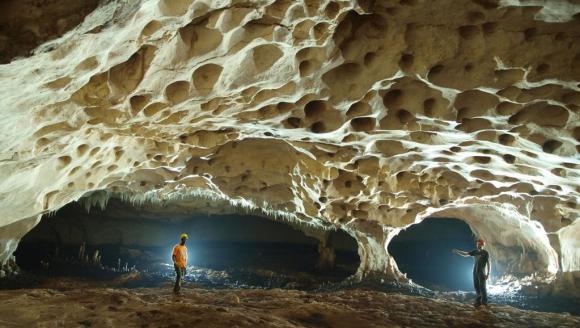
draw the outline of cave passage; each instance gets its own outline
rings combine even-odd
[[[388,248],[398,265],[399,269],[415,282],[433,290],[446,291],[455,290],[472,291],[474,287],[472,278],[473,258],[456,255],[450,251],[454,248],[467,251],[475,249],[475,236],[469,226],[464,222],[458,219],[440,218],[428,218],[420,223],[411,226],[394,237]]]
[[[172,248],[179,240],[179,236],[183,231],[189,235],[188,250],[189,281],[208,281],[215,285],[245,284],[266,287],[300,287],[302,283],[311,285],[317,283],[340,282],[355,272],[359,264],[356,241],[346,233],[340,230],[323,233],[327,246],[331,244],[335,257],[329,261],[320,255],[319,239],[309,237],[295,226],[290,224],[250,215],[195,215],[183,213],[172,214],[171,209],[164,213],[163,209],[143,209],[112,199],[104,210],[92,209],[89,213],[77,203],[67,205],[53,215],[46,217],[22,239],[15,253],[17,263],[23,270],[55,276],[89,276],[95,278],[114,278],[118,273],[138,270],[166,281],[174,276],[171,255]],[[315,231],[317,236],[323,230]]]

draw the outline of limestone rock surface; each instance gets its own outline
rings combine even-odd
[[[405,281],[387,250],[389,240],[401,230],[428,217],[454,217],[464,220],[488,245],[503,273],[546,277],[565,276],[569,285],[579,286],[580,254],[580,5],[578,1],[470,0],[402,0],[398,1],[271,0],[152,0],[103,2],[80,25],[35,50],[34,54],[0,66],[0,261],[5,262],[16,247],[19,239],[45,215],[81,198],[88,204],[105,204],[110,197],[138,203],[153,203],[188,211],[215,212],[217,207],[232,212],[243,209],[324,228],[342,228],[358,240],[361,262],[358,277],[376,274]]]

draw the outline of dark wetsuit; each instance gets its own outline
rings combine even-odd
[[[489,260],[489,253],[485,250],[474,250],[468,253],[471,256],[475,257],[475,261],[473,271],[473,275],[474,285],[476,293],[476,304],[487,304],[486,278],[485,277],[485,267]]]

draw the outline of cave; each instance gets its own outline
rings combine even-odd
[[[464,258],[452,253],[452,248],[467,251],[475,249],[476,236],[467,224],[460,219],[440,218],[428,218],[417,224],[413,225],[402,231],[393,238],[389,245],[389,252],[394,258],[400,270],[416,283],[434,290],[443,291],[473,291],[473,282],[472,278],[473,258]],[[491,276],[497,273],[493,271]],[[494,266],[492,261],[492,271]]]
[[[130,282],[133,287],[171,280],[173,275],[171,256],[172,247],[179,242],[179,234],[188,233],[188,269],[192,272],[185,280],[199,284],[210,283],[214,286],[244,285],[282,288],[288,286],[296,288],[314,288],[323,283],[339,283],[355,273],[359,265],[356,240],[342,230],[321,230],[249,213],[213,214],[189,213],[169,207],[141,207],[113,199],[103,208],[96,207],[88,209],[80,202],[74,202],[42,218],[39,224],[23,237],[15,253],[16,263],[24,271],[41,275],[101,279],[111,279],[127,272],[141,272],[145,280]]]
[[[5,0],[0,5],[0,326],[311,327],[387,327],[580,326],[580,183],[580,3],[576,0],[438,0],[436,6],[429,0],[350,1],[322,0]],[[452,257],[437,246],[421,261],[439,260],[428,273],[417,271],[428,238],[442,237],[430,245],[451,245],[459,235],[485,239],[493,261],[490,307],[473,307],[476,296],[468,282],[472,259]],[[171,292],[173,273],[168,252],[181,232],[190,232],[191,263],[181,294]],[[453,226],[427,228],[452,218]]]

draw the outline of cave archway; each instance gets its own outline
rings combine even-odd
[[[461,218],[476,235],[486,240],[488,250],[492,253],[498,278],[510,280],[514,279],[523,280],[550,281],[559,270],[558,255],[556,250],[558,242],[546,231],[540,222],[531,217],[522,214],[514,204],[506,203],[482,204],[472,204],[450,208],[435,212],[430,216],[441,218],[450,217]]]
[[[448,291],[453,290],[473,290],[472,276],[473,260],[456,255],[451,252],[453,248],[470,251],[475,248],[474,241],[476,237],[468,224],[461,220],[450,218],[428,218],[417,224],[413,225],[402,231],[390,241],[388,248],[389,252],[394,258],[400,270],[404,273],[413,281],[434,290]]]
[[[178,241],[178,236],[183,232],[188,233],[189,266],[199,271],[197,277],[193,271],[191,280],[202,279],[208,271],[219,271],[228,283],[234,280],[244,283],[270,287],[301,286],[297,277],[304,277],[312,283],[339,282],[354,274],[359,265],[356,240],[341,230],[323,230],[255,215],[235,214],[209,214],[190,213],[173,208],[134,206],[112,198],[104,209],[95,208],[88,212],[78,202],[71,203],[49,216],[45,216],[38,225],[22,238],[15,253],[17,263],[25,270],[40,272],[50,267],[50,274],[70,274],[83,275],[88,267],[94,269],[98,267],[109,272],[129,271],[133,268],[145,272],[164,271],[166,276],[172,274],[171,259],[171,249]],[[260,276],[266,276],[268,283],[260,281]]]

